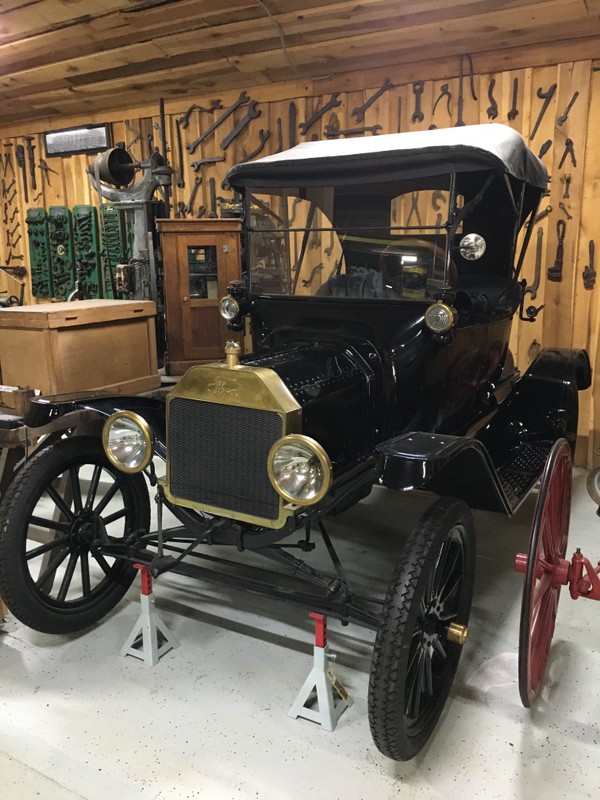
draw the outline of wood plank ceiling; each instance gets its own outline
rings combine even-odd
[[[415,65],[469,53],[474,56],[504,52],[504,69],[512,56],[525,67],[528,50],[547,62],[568,45],[575,58],[600,57],[600,0],[344,0],[328,3],[321,0],[0,0],[0,125],[42,118],[53,120],[83,112],[117,109],[182,96],[208,96],[234,89],[291,81],[323,81],[346,73],[393,66],[412,70],[408,79],[414,79]]]

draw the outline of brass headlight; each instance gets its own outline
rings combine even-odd
[[[443,334],[449,332],[456,323],[457,313],[455,309],[445,303],[438,301],[427,308],[424,315],[425,323],[430,330],[437,334]]]
[[[106,421],[103,428],[102,439],[104,450],[110,462],[121,471],[128,473],[137,473],[145,469],[151,461],[153,454],[153,435],[150,427],[144,418],[132,411],[120,411],[111,415]]]
[[[332,469],[330,459],[322,446],[310,437],[299,434],[290,434],[278,440],[271,449],[268,458],[268,474],[274,488],[286,501],[299,505],[311,505],[320,501],[327,493],[331,485]]]

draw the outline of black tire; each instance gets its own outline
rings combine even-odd
[[[123,473],[110,464],[98,439],[93,437],[73,437],[43,449],[24,465],[10,486],[0,505],[0,593],[12,613],[27,626],[46,633],[67,633],[81,630],[100,620],[120,601],[136,575],[130,562],[102,555],[96,543],[103,523],[110,543],[118,542],[134,530],[148,531],[150,523],[150,503],[144,475]],[[100,496],[100,490],[108,480],[109,484]],[[86,473],[91,474],[86,492]],[[47,540],[40,545],[40,537]]]
[[[429,739],[444,707],[461,655],[462,645],[448,640],[445,635],[450,622],[468,625],[473,589],[475,561],[474,527],[470,509],[464,502],[451,498],[441,498],[429,507],[417,524],[408,540],[402,557],[393,575],[384,604],[374,647],[368,695],[369,721],[374,742],[382,753],[395,760],[406,761],[416,756]]]

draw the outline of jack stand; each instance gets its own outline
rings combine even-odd
[[[141,612],[138,619],[120,652],[121,657],[129,655],[142,660],[149,666],[155,666],[164,654],[179,646],[178,642],[170,632],[155,608],[155,599],[152,587],[152,578],[149,567],[137,563],[133,566],[139,570],[141,578]]]
[[[288,713],[293,718],[300,716],[320,724],[325,730],[334,731],[339,718],[345,709],[354,703],[343,685],[335,676],[328,662],[334,660],[335,656],[329,652],[329,647],[327,641],[327,619],[325,615],[311,612],[309,616],[315,620],[315,631],[314,664],[311,671]],[[311,708],[316,703],[319,709]]]

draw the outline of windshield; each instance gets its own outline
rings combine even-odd
[[[337,297],[419,300],[433,299],[448,278],[452,280],[452,262],[447,256],[447,226],[450,215],[450,175],[430,179],[422,186],[394,184],[251,191],[248,195],[247,229],[249,233],[247,261],[251,293],[301,296],[314,295]],[[456,209],[463,205],[460,194],[456,199]]]

